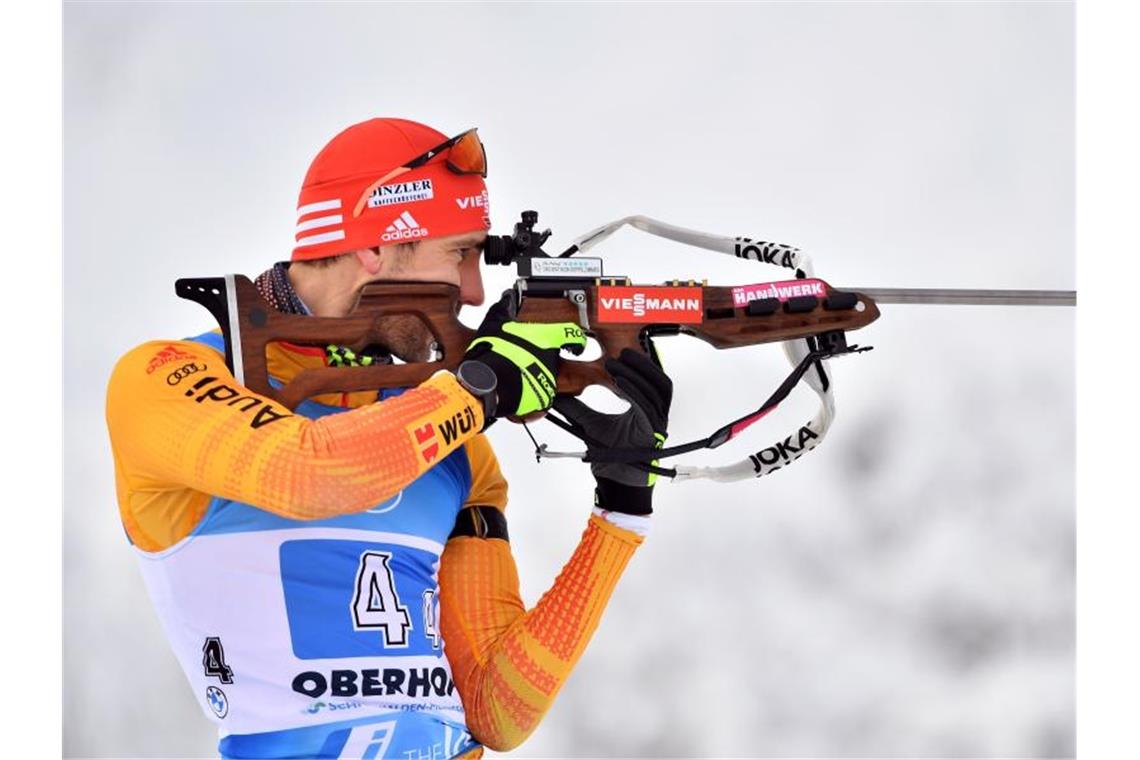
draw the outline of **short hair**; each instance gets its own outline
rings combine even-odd
[[[392,264],[394,270],[399,271],[406,268],[410,264],[410,259],[418,246],[419,241],[407,241],[394,244],[395,254]],[[333,266],[348,256],[353,255],[354,252],[350,251],[331,256],[302,260],[291,262],[292,265],[302,265],[309,266],[315,269],[323,269]],[[372,247],[373,252],[379,253],[379,247]]]
[[[398,242],[393,246],[395,250],[391,266],[393,271],[400,272],[406,269],[410,266],[411,260],[418,246],[418,241]]]
[[[352,255],[350,251],[332,256],[312,259],[302,260],[291,262],[291,266],[302,265],[317,269],[324,269],[332,266],[343,259],[347,256]]]

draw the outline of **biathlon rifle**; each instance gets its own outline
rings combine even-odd
[[[697,232],[641,216],[628,216],[582,235],[557,257],[542,250],[552,231],[535,232],[538,212],[524,211],[511,236],[488,235],[484,250],[486,264],[516,265],[518,276],[514,286],[518,322],[574,322],[599,343],[603,355],[591,361],[562,361],[557,392],[576,396],[593,384],[616,389],[603,363],[628,348],[648,353],[652,337],[683,334],[696,337],[719,349],[781,342],[793,370],[762,405],[700,439],[660,449],[611,449],[590,441],[579,427],[551,413],[547,419],[588,443],[585,452],[553,452],[536,443],[537,458],[572,456],[587,461],[626,461],[676,479],[701,478],[730,481],[766,475],[792,462],[822,442],[835,414],[833,382],[824,360],[871,349],[847,343],[847,333],[865,327],[879,317],[878,303],[915,304],[1076,305],[1075,291],[872,289],[838,289],[815,277],[807,254],[789,245]],[[176,294],[205,306],[219,323],[226,341],[225,361],[239,383],[294,410],[306,398],[326,393],[415,386],[441,369],[456,370],[475,332],[458,321],[459,288],[452,284],[385,281],[366,285],[356,309],[346,317],[334,318],[286,314],[273,309],[244,275],[177,280]],[[712,286],[692,281],[636,286],[626,277],[605,274],[602,258],[579,256],[626,225],[671,240],[744,259],[779,266],[792,272],[790,279],[739,286]],[[280,341],[322,348],[332,344],[359,352],[380,342],[380,321],[401,314],[419,318],[435,340],[435,361],[353,367],[326,367],[304,370],[285,385],[269,378],[266,354],[268,344]],[[821,398],[818,414],[792,434],[738,462],[721,466],[653,466],[649,462],[727,443],[776,408],[802,380]]]

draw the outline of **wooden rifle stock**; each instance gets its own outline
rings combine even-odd
[[[234,275],[231,305],[235,304],[245,386],[292,409],[307,398],[321,394],[416,386],[441,369],[456,370],[475,332],[458,321],[459,289],[446,283],[382,282],[366,285],[357,308],[345,318],[331,318],[286,314],[276,311],[262,298],[248,277]],[[576,282],[566,288],[585,294],[589,326],[582,325],[580,306],[555,290],[533,295],[523,288],[517,319],[526,322],[570,322],[583,326],[599,343],[604,355],[591,361],[563,360],[559,371],[558,392],[575,396],[594,383],[614,387],[603,365],[606,357],[617,358],[625,347],[646,352],[645,336],[653,334],[685,334],[697,337],[719,349],[761,344],[861,328],[877,319],[880,312],[872,299],[861,293],[839,293],[827,285],[827,298],[794,298],[783,303],[770,299],[736,306],[731,286],[699,286],[703,294],[700,321],[692,324],[660,323],[630,323],[599,320],[598,286]],[[380,322],[395,315],[418,318],[431,333],[443,358],[437,361],[352,367],[327,367],[304,370],[281,388],[270,383],[266,357],[267,344],[278,341],[323,348],[331,343],[357,351],[374,344],[383,344]],[[216,315],[234,346],[227,321],[205,300],[187,292],[187,283],[204,283],[208,280],[179,280],[176,292],[204,304]]]

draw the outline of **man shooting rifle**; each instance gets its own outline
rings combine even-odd
[[[492,307],[455,373],[443,369],[413,388],[321,394],[291,409],[240,384],[225,363],[226,344],[219,330],[188,339],[148,341],[121,357],[109,382],[106,413],[114,457],[120,515],[169,641],[205,714],[218,725],[222,757],[472,757],[517,746],[535,729],[581,655],[622,572],[646,532],[654,486],[643,466],[595,463],[596,503],[580,542],[552,587],[530,611],[520,599],[505,517],[507,486],[484,430],[497,417],[520,419],[543,413],[553,405],[562,348],[580,351],[586,340],[577,325],[517,322],[509,295]],[[335,136],[314,159],[301,189],[292,261],[276,264],[256,279],[258,292],[282,313],[338,318],[352,313],[366,284],[378,281],[449,283],[459,288],[460,303],[477,307],[484,299],[479,255],[488,231],[485,152],[474,129],[451,138],[413,121],[385,118],[358,123]],[[622,415],[600,415],[571,399],[559,399],[559,410],[596,440],[631,449],[662,445],[673,387],[657,362],[629,349],[605,367],[632,407]],[[430,359],[432,333],[413,316],[389,316],[377,326],[383,339],[366,350],[273,343],[266,349],[270,377],[283,385],[308,368]]]

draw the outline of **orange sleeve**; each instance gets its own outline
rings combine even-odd
[[[505,511],[508,491],[507,483],[501,472],[497,459],[486,435],[480,434],[471,439],[465,444],[471,471],[471,487],[463,506],[465,508],[475,506],[492,506]]]
[[[620,576],[642,538],[592,515],[578,546],[551,587],[531,610],[526,610],[519,593],[517,569],[507,541],[495,538],[456,537],[447,543],[440,565],[440,621],[447,656],[465,709],[468,728],[476,739],[493,750],[508,750],[518,746],[537,727],[588,644]],[[505,505],[505,483],[488,445],[484,455],[473,440],[467,451],[472,460],[472,494],[497,493],[500,481]],[[502,506],[489,499],[470,499],[469,503]]]
[[[459,385],[451,373],[439,372],[421,385],[391,399],[314,420],[294,414],[271,399],[240,387],[215,350],[192,341],[145,343],[125,355],[114,368],[107,391],[106,415],[115,463],[119,507],[131,539],[144,551],[164,548],[193,529],[211,495],[249,503],[289,518],[315,519],[364,510],[391,496],[476,434],[483,424],[482,406]]]

